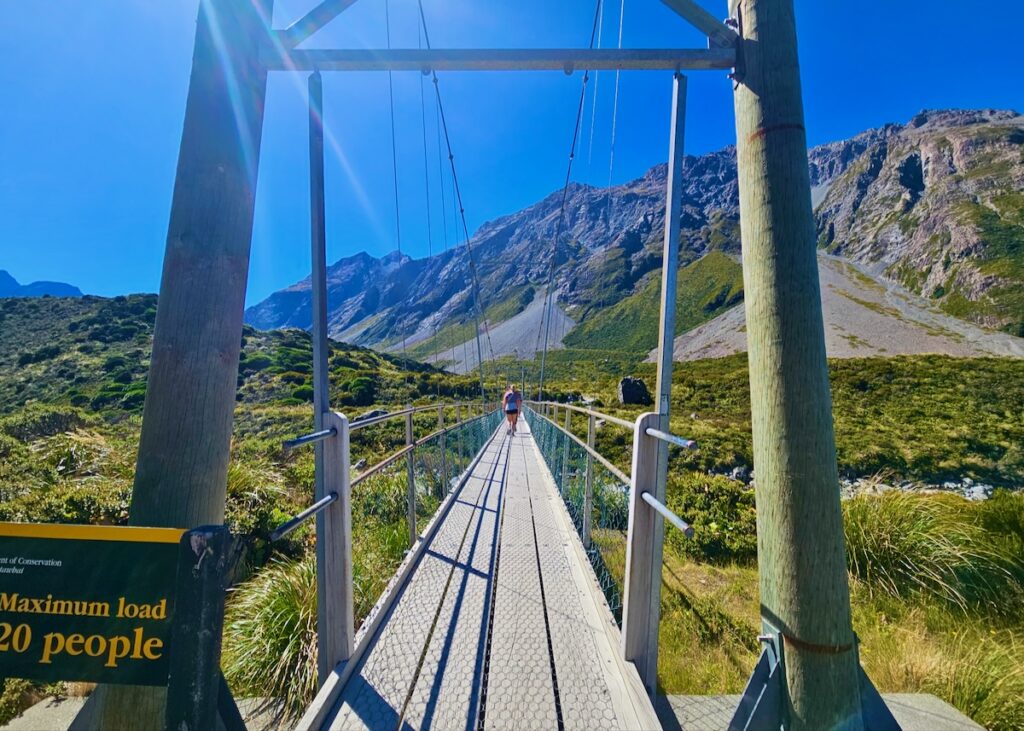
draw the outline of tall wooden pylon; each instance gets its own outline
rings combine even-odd
[[[265,98],[267,71],[261,60],[267,43],[273,0],[202,0],[199,9],[192,68],[170,216],[130,516],[131,525],[189,528],[223,522],[228,465]],[[146,731],[164,726],[164,689],[109,686],[101,687],[74,727]]]
[[[741,227],[756,486],[758,549],[762,614],[768,631],[779,631],[786,656],[782,709],[786,730],[841,728],[853,731],[863,728],[856,647],[851,625],[850,604],[813,221],[793,5],[792,0],[731,0],[732,15],[740,24],[735,101]]]

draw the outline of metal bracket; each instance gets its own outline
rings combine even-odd
[[[778,731],[784,727],[782,720],[782,702],[784,667],[781,633],[763,619],[764,633],[758,637],[764,648],[745,688],[739,704],[728,726],[728,731]]]
[[[728,726],[728,731],[784,731],[786,727],[783,711],[783,695],[785,687],[784,634],[762,617],[764,633],[758,637],[764,648],[745,688],[738,706]],[[857,653],[859,677],[861,712],[865,731],[901,731],[901,728],[875,687],[859,663],[858,641],[855,636],[853,652]]]
[[[743,33],[742,12],[741,8],[738,4],[736,7],[736,17],[727,19],[724,23],[737,33],[737,40],[734,47],[735,53],[733,70],[728,76],[734,83],[736,89],[742,83],[745,77],[744,40]]]

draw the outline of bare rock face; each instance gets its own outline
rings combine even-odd
[[[875,276],[890,279],[927,298],[953,316],[1024,335],[1024,117],[1012,111],[982,110],[922,111],[905,125],[889,124],[845,140],[818,146],[808,154],[819,246],[832,254],[851,259]],[[636,180],[606,189],[573,183],[569,186],[562,237],[555,243],[562,196],[560,189],[530,207],[481,225],[471,239],[483,309],[494,308],[501,314],[483,317],[491,329],[516,313],[505,305],[509,293],[533,285],[540,293],[553,262],[556,303],[577,323],[639,289],[661,266],[666,165],[661,163]],[[395,255],[378,259],[362,253],[339,261],[329,271],[329,326],[332,336],[359,344],[388,347],[404,340],[410,345],[449,325],[473,323],[469,259],[464,246],[419,261]],[[740,254],[737,172],[734,147],[685,158],[679,258],[683,264],[711,251]],[[277,293],[247,311],[246,321],[258,327],[309,327],[311,299],[308,279]]]
[[[829,252],[848,258],[931,299],[951,314],[1015,334],[1024,334],[1024,135],[1024,117],[1012,111],[923,111],[904,126],[892,126],[864,133],[848,143],[864,149],[832,181],[816,212],[819,244]],[[842,151],[834,146],[818,165],[836,171],[842,167],[828,161]]]
[[[651,405],[653,401],[645,382],[641,379],[633,377],[625,377],[618,383],[618,399],[621,404],[626,405]]]

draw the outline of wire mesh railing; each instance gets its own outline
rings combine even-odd
[[[415,543],[446,497],[459,485],[474,459],[497,428],[502,416],[497,410],[486,411],[479,405],[457,404],[410,408],[380,415],[305,435],[285,443],[288,448],[325,442],[341,436],[340,450],[327,452],[337,463],[345,465],[349,473],[342,476],[342,483],[272,532],[272,541],[281,539],[311,519],[325,512],[345,493],[347,509],[351,510],[351,538],[346,542],[353,555],[352,570],[353,630],[357,630],[380,599],[405,557],[408,547]],[[358,454],[369,455],[352,464],[353,442],[351,431],[362,428]],[[373,449],[392,452],[369,467],[365,464],[381,453]],[[396,429],[396,420],[404,420],[404,440],[401,429]],[[416,440],[415,434],[432,429],[429,433]]]
[[[598,454],[592,447],[595,419],[591,414],[588,429],[590,446],[529,405],[526,409],[534,439],[552,475],[616,622],[622,624],[622,589],[625,571],[626,543],[629,515],[630,482],[628,476]]]

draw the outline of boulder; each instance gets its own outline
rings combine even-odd
[[[357,423],[365,420],[387,415],[390,412],[380,409],[373,409],[358,416],[352,420],[352,424]]]
[[[731,479],[745,483],[748,483],[751,479],[751,472],[747,466],[743,465],[739,465],[732,469],[729,475]]]
[[[625,405],[629,404],[650,405],[654,402],[644,381],[638,378],[630,377],[626,377],[621,379],[618,385],[618,398],[621,404]]]

